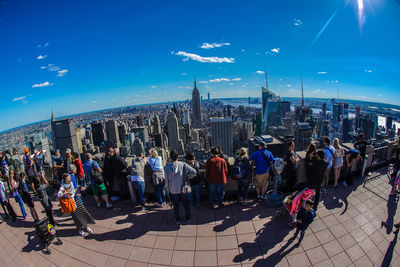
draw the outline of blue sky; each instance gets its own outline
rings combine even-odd
[[[2,96],[0,100],[1,130],[49,118],[52,107],[56,117],[88,111],[134,104],[190,99],[195,74],[200,92],[204,96],[210,91],[212,97],[235,97],[260,96],[260,86],[264,84],[264,64],[267,64],[270,89],[285,97],[300,95],[300,72],[303,73],[305,97],[337,97],[338,88],[342,98],[399,104],[400,98],[400,3],[396,0],[351,0],[345,1],[329,0],[229,1],[37,1],[0,0],[0,85]]]

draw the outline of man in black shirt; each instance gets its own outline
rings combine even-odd
[[[329,161],[325,156],[325,152],[321,150],[319,150],[312,159],[311,161],[313,162],[312,167],[312,171],[313,175],[309,178],[309,186],[310,188],[315,190],[316,193],[315,196],[313,208],[316,212],[320,199],[321,185],[322,185],[326,172],[327,168],[329,165]]]
[[[367,142],[365,139],[365,137],[364,133],[360,133],[359,137],[359,141],[356,142],[354,146],[355,146],[356,149],[360,151],[361,159],[361,172],[360,179],[362,179],[364,177],[366,160],[366,152],[367,146],[371,144],[371,142]]]
[[[113,196],[113,185],[114,181],[112,165],[112,159],[114,156],[114,149],[110,146],[107,150],[106,156],[105,156],[103,165],[103,169],[104,183],[107,189],[108,196],[112,197],[111,198],[111,201],[115,201],[119,199],[117,196]]]
[[[127,161],[120,157],[119,149],[115,147],[114,152],[114,156],[112,159],[112,164],[113,176],[116,181],[118,181],[120,197],[124,200],[128,200],[129,196],[127,189]]]

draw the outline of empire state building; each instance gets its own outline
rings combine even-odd
[[[192,94],[192,127],[195,128],[201,128],[202,126],[201,107],[200,95],[199,91],[196,86],[196,79],[194,82],[194,88]]]

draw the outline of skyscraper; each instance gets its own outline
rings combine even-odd
[[[269,126],[282,126],[281,107],[280,97],[268,89],[268,86],[267,73],[265,69],[266,87],[262,87],[262,132],[264,135],[267,131]]]
[[[322,105],[322,112],[321,117],[322,121],[326,120],[327,118],[327,105],[328,104],[324,103]]]
[[[210,101],[210,92],[208,92],[208,101]]]
[[[167,120],[168,136],[168,140],[169,146],[171,150],[176,150],[179,154],[183,154],[184,152],[182,140],[180,139],[179,132],[179,127],[176,115],[172,112],[171,111],[168,115]]]
[[[144,147],[142,141],[140,139],[136,138],[133,143],[132,147],[131,148],[132,154],[137,155],[135,156],[140,156],[141,153],[145,153]]]
[[[137,125],[140,126],[144,126],[144,123],[143,116],[139,115],[138,117],[137,115]]]
[[[113,120],[107,120],[105,124],[106,135],[108,143],[108,145],[109,145],[115,148],[118,147],[120,147],[120,142],[118,129],[117,122]]]
[[[196,79],[194,82],[194,88],[192,94],[192,127],[197,128],[201,128],[202,126],[201,106],[200,95],[199,91],[197,88],[196,83]]]
[[[52,116],[51,125],[53,138],[56,149],[59,149],[62,155],[65,155],[65,152],[68,148],[76,152],[80,152],[78,141],[74,124],[72,119],[55,120],[53,114]]]
[[[161,132],[161,127],[160,120],[157,114],[156,116],[155,114],[153,123],[154,129],[154,133],[156,134],[160,134]]]
[[[291,103],[288,101],[281,101],[281,114],[282,118],[286,117],[287,113],[290,113],[291,109],[290,110]]]
[[[100,146],[105,140],[104,124],[99,122],[100,123],[94,123],[91,125],[93,138],[93,144],[96,146]]]
[[[223,151],[223,152],[229,156],[233,156],[233,136],[232,119],[230,118],[213,118],[210,120],[211,128],[211,146],[220,146]]]

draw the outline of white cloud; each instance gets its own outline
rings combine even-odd
[[[241,49],[242,53],[243,52],[247,51],[245,49]]]
[[[229,83],[229,85],[234,85],[234,83]]]
[[[216,48],[224,46],[228,46],[231,44],[229,43],[203,43],[201,46],[202,49],[209,49]]]
[[[151,87],[151,88],[155,88],[158,87],[154,85],[152,86]]]
[[[382,97],[382,94],[378,94],[379,97]]]
[[[22,102],[23,104],[27,104],[29,102],[25,99],[23,99]]]
[[[304,23],[299,19],[294,19],[294,23],[293,21],[294,26],[296,26],[296,27],[301,25]]]
[[[46,69],[48,67],[44,66],[39,67],[42,69]]]
[[[372,70],[370,69],[365,69],[364,72],[368,73],[372,73]]]
[[[26,99],[26,96],[22,96],[20,97],[15,98],[12,100],[13,102],[20,101]]]
[[[90,103],[96,104],[99,102],[96,100],[95,100]]]
[[[280,48],[274,48],[270,50],[272,51],[271,52],[275,53],[279,53],[280,52]]]
[[[213,83],[222,82],[226,82],[224,81],[228,82],[231,80],[227,78],[219,78],[215,79],[209,80],[209,82]]]
[[[199,83],[204,84],[208,83],[208,81],[199,81]]]
[[[340,81],[336,80],[327,80],[327,83],[337,83]]]
[[[241,81],[243,79],[239,78],[235,78],[231,79],[231,81]]]
[[[39,60],[44,59],[48,56],[46,55],[39,55],[37,58]]]
[[[43,44],[38,44],[37,47],[37,49],[42,48],[46,48],[49,44],[49,42],[47,42]]]
[[[53,84],[54,83],[50,83],[46,81],[46,82],[41,83],[32,85],[33,88],[42,87],[52,86]]]
[[[289,89],[288,92],[291,93],[298,93],[301,91],[293,89]]]
[[[186,76],[188,74],[186,73],[181,73],[181,75]]]
[[[61,77],[67,74],[68,70],[69,69],[61,69],[63,70],[59,70],[58,73],[57,77]]]
[[[291,84],[287,84],[287,87],[292,87],[292,85]]]
[[[199,55],[182,51],[177,51],[179,52],[171,52],[171,54],[172,54],[185,57],[184,58],[183,61],[188,61],[189,59],[200,62],[207,63],[234,63],[235,59],[234,58],[230,58],[224,57],[223,58],[217,57],[203,57]]]
[[[259,70],[255,72],[258,74],[264,74],[264,71],[261,71]]]
[[[323,74],[327,74],[328,73],[324,71],[321,71],[317,73],[321,75]]]
[[[322,93],[326,93],[326,90],[324,89],[325,90],[317,89],[313,91],[313,93],[318,94]]]

